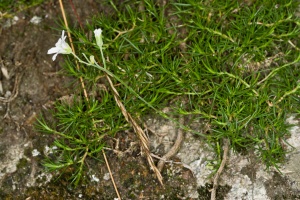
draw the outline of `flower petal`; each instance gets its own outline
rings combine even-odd
[[[62,43],[62,39],[60,38],[56,43],[55,45],[56,47],[60,47]]]
[[[60,50],[56,47],[52,47],[54,48],[49,49],[47,53],[47,54],[51,54],[56,53]]]
[[[102,33],[102,29],[100,27],[99,29],[95,29],[94,31],[95,37],[99,37]]]
[[[52,59],[54,62],[56,58],[58,54],[58,53],[57,53],[53,55]]]

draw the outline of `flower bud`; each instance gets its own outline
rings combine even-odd
[[[98,48],[102,48],[103,44],[102,35],[102,31],[99,27],[99,29],[95,29],[94,32],[96,40],[96,44],[100,47]]]
[[[91,55],[90,58],[90,62],[91,64],[95,64],[95,59],[93,55]]]

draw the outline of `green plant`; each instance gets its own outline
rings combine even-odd
[[[218,159],[221,153],[219,146],[223,139],[229,139],[232,148],[237,151],[246,151],[250,148],[255,150],[268,169],[271,166],[278,167],[278,163],[284,161],[285,154],[284,141],[289,134],[285,121],[286,115],[299,109],[299,70],[297,64],[300,59],[298,44],[299,36],[299,19],[294,16],[297,7],[296,2],[291,0],[272,1],[268,0],[243,2],[239,1],[180,0],[163,5],[147,0],[133,2],[127,1],[121,5],[110,2],[115,11],[111,16],[98,16],[93,18],[93,22],[87,25],[84,30],[71,30],[72,35],[78,39],[74,43],[76,51],[82,53],[77,55],[68,55],[64,67],[67,74],[78,78],[82,77],[90,94],[88,102],[80,98],[80,92],[75,94],[76,98],[72,104],[57,103],[54,115],[58,122],[58,129],[50,128],[45,121],[39,120],[39,129],[60,136],[55,144],[62,150],[55,161],[46,160],[45,166],[53,170],[64,169],[74,164],[79,176],[72,177],[78,182],[81,176],[86,156],[95,156],[104,145],[103,136],[108,135],[112,136],[117,132],[129,127],[114,99],[114,93],[105,77],[110,76],[123,104],[135,119],[140,119],[153,112],[176,122],[187,131],[200,135],[211,145],[215,147]],[[196,121],[202,120],[211,126],[209,132],[199,132],[186,125],[179,124],[177,117],[185,115]],[[94,39],[85,36],[99,26],[103,29],[103,52],[99,53],[99,48]],[[172,107],[172,114],[167,114],[159,111],[166,106]],[[78,70],[74,58],[83,64]],[[103,66],[96,64],[103,62]]]
[[[0,3],[0,19],[5,18],[9,18],[13,17],[12,13],[16,13],[23,10],[27,9],[31,7],[36,6],[42,3],[45,0],[1,0]]]

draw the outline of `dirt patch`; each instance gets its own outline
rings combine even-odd
[[[296,192],[293,192],[291,189],[290,183],[289,183],[288,179],[281,176],[278,172],[274,172],[272,179],[265,182],[265,185],[267,189],[267,193],[270,198],[273,199],[279,200],[280,199],[300,199],[300,195]]]
[[[13,19],[5,20],[1,21],[2,26],[0,47],[2,67],[7,69],[9,77],[1,77],[2,88],[3,86],[0,114],[2,119],[0,120],[1,134],[1,139],[0,144],[2,165],[1,163],[0,183],[2,184],[1,191],[2,198],[12,198],[17,194],[22,194],[30,187],[35,185],[37,176],[41,176],[43,173],[40,156],[34,157],[31,152],[35,149],[41,153],[44,147],[52,142],[51,136],[46,136],[34,131],[32,126],[37,116],[41,113],[45,111],[45,106],[60,96],[72,92],[66,87],[70,81],[69,78],[62,76],[57,73],[60,69],[59,62],[51,63],[49,58],[46,53],[55,40],[54,35],[54,31],[50,28],[55,26],[55,22],[48,16],[53,15],[59,15],[58,10],[54,9],[54,4],[48,2],[35,8],[18,13]],[[37,25],[30,20],[35,16],[39,16],[43,20]],[[14,24],[8,27],[12,22],[10,21],[14,19]]]

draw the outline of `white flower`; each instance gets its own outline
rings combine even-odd
[[[102,31],[100,27],[99,29],[95,29],[94,32],[96,40],[96,42],[100,49],[101,48],[102,48],[103,43],[102,38]]]
[[[68,44],[68,43],[65,42],[66,36],[64,36],[64,30],[62,31],[62,35],[61,37],[55,45],[56,46],[48,50],[47,54],[51,54],[55,53],[54,54],[52,58],[53,62],[55,60],[57,55],[60,54],[68,54],[72,53],[72,49],[71,48]]]

